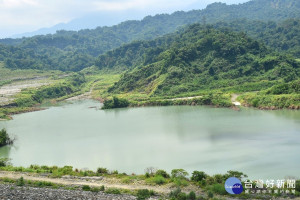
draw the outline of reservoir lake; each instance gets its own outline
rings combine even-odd
[[[216,108],[204,106],[143,107],[106,110],[101,110],[101,103],[91,100],[83,100],[66,103],[40,111],[21,114],[13,116],[14,120],[6,121],[0,121],[0,129],[6,128],[9,134],[14,135],[17,139],[13,145],[0,148],[0,156],[10,158],[13,165],[27,167],[32,164],[58,166],[72,165],[74,168],[95,170],[99,167],[103,167],[121,172],[142,174],[147,167],[154,167],[170,171],[177,168],[183,168],[190,173],[195,170],[204,171],[209,174],[225,173],[229,170],[237,170],[247,174],[250,178],[269,179],[275,179],[289,177],[300,177],[300,111],[288,110],[266,111],[242,107],[241,112],[226,108]]]

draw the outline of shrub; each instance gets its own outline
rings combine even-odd
[[[17,179],[16,184],[18,186],[24,186],[25,184],[24,178],[23,177],[19,177],[21,178]]]
[[[152,177],[146,180],[147,183],[150,184],[162,185],[166,183],[167,182],[165,178],[161,176],[154,176],[156,177]]]
[[[121,191],[119,189],[115,188],[109,188],[105,190],[105,193],[112,194],[121,194]]]
[[[187,195],[185,193],[181,192],[182,193],[179,193],[176,199],[179,200],[186,200],[187,199]]]
[[[87,185],[83,185],[82,188],[82,190],[86,191],[90,191],[91,189],[91,187]]]
[[[204,180],[202,180],[206,182],[205,183],[208,185],[211,185],[215,183],[215,179],[213,177],[209,176]],[[202,181],[201,181],[201,182],[202,182]]]
[[[132,183],[140,177],[137,176],[127,176],[121,179],[122,183],[126,183],[127,184]]]
[[[105,188],[103,184],[100,188],[100,191],[105,191]]]
[[[90,191],[95,192],[97,192],[101,191],[100,188],[97,187],[93,187],[93,189],[92,187]]]
[[[38,187],[48,187],[56,185],[50,182],[42,181],[36,181],[38,182],[34,182],[34,185]]]
[[[137,193],[137,199],[140,200],[144,200],[150,197],[151,195],[149,190],[147,189],[141,189],[143,190],[138,190]]]
[[[181,194],[181,189],[179,188],[176,189],[170,192],[169,197],[172,198],[176,198],[177,197],[180,192]]]
[[[226,172],[228,173],[224,176],[227,176],[226,179],[230,177],[235,177],[241,180],[241,179],[249,177],[247,175],[243,173],[238,171],[233,171],[231,170]]]
[[[106,109],[119,108],[123,108],[128,107],[130,103],[129,102],[127,99],[117,98],[118,97],[113,97],[113,99],[104,101],[104,105],[103,105],[102,109]]]
[[[194,171],[192,174],[191,180],[196,182],[200,182],[201,181],[207,177],[207,174],[202,171]]]
[[[190,183],[186,180],[182,178],[173,178],[173,183],[174,181],[175,185],[179,187],[180,186],[188,186],[189,184]]]
[[[216,194],[222,195],[226,195],[227,193],[223,184],[215,184],[210,187],[212,192]]]
[[[161,176],[165,178],[170,178],[170,176],[166,171],[162,170],[157,170],[155,174],[155,176]]]
[[[6,177],[2,178],[4,179],[0,179],[4,182],[9,183],[14,183],[16,182],[12,179],[10,179]]]
[[[22,97],[24,98],[19,98],[15,99],[15,103],[16,103],[18,107],[31,107],[35,105],[36,104],[38,103],[36,102],[30,97]]]
[[[8,158],[0,158],[0,167],[4,167],[10,165],[10,161],[9,163],[10,159]]]
[[[225,181],[224,176],[220,174],[217,174],[213,176],[214,179],[216,183],[223,183]]]
[[[208,196],[209,198],[213,198],[214,195],[213,194],[211,191],[208,191]]]
[[[187,172],[183,169],[173,169],[171,173],[173,179],[174,178],[186,178],[187,175],[188,177],[188,172]]]
[[[196,199],[196,195],[195,192],[192,191],[188,194],[187,199],[190,200],[195,200]]]
[[[145,176],[146,178],[150,178],[150,174],[147,172],[146,171]]]
[[[296,189],[295,187],[296,191],[300,192],[300,180],[297,180],[296,183]]]
[[[106,168],[98,168],[97,171],[97,173],[102,174],[108,174],[108,169]]]
[[[175,190],[170,192],[169,197],[172,199],[181,200],[185,200],[187,199],[187,195],[185,193],[181,192],[180,188],[178,188]]]

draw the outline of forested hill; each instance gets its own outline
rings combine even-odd
[[[269,49],[276,50],[281,53],[290,54],[300,59],[300,19],[290,19],[277,23],[269,21],[270,22],[255,21],[242,19],[229,22],[219,22],[210,26],[216,29],[227,29],[236,32],[242,32],[266,45]],[[179,33],[185,30],[183,28],[175,33],[160,37],[154,40],[146,41],[136,41],[122,46],[106,53],[98,57],[96,64],[100,69],[105,68],[112,68],[120,70],[121,69],[125,70],[129,68],[133,68],[137,66],[150,64],[148,63],[155,61],[154,55],[158,55],[165,50],[175,41],[181,40]]]
[[[281,22],[276,23],[272,21],[266,22],[259,21],[255,20],[253,21],[243,19],[241,20],[236,20],[229,22],[219,22],[213,25],[214,27],[218,28],[222,28],[227,27],[233,30],[239,32],[245,32],[249,36],[262,42],[266,44],[268,47],[283,53],[288,53],[300,59],[300,19],[291,19],[285,20]]]
[[[215,3],[208,6],[202,13],[208,20],[208,22],[212,23],[221,19],[225,21],[244,18],[246,19],[266,21],[279,21],[290,18],[300,18],[300,0],[253,0],[243,4],[235,5],[231,5],[229,6],[223,3]]]
[[[290,18],[300,18],[300,6],[298,0],[254,0],[243,4],[235,5],[229,5],[218,3],[211,4],[205,10],[196,10],[188,12],[176,12],[170,15],[166,14],[157,15],[153,17],[149,16],[140,21],[127,21],[115,26],[109,27],[100,27],[93,30],[69,31],[59,31],[54,35],[37,36],[15,40],[11,39],[0,40],[0,43],[7,45],[15,45],[18,50],[16,51],[12,48],[1,47],[3,54],[9,55],[8,57],[4,56],[0,56],[1,61],[5,61],[6,67],[11,68],[57,69],[65,71],[78,71],[86,67],[93,65],[97,56],[122,45],[137,40],[150,40],[162,35],[173,32],[180,27],[189,24],[197,22],[206,23],[213,23],[221,20],[230,21],[237,18],[256,19],[267,21],[269,20],[278,21]],[[20,49],[24,49],[23,53]]]
[[[195,24],[175,36],[173,35],[167,36],[162,39],[170,42],[153,42],[153,48],[140,56],[148,59],[140,59],[142,62],[136,59],[135,67],[124,74],[121,79],[108,91],[118,93],[135,91],[136,92],[142,92],[153,95],[174,95],[208,89],[214,89],[253,83],[258,83],[267,84],[272,81],[282,81],[289,82],[295,80],[299,77],[299,64],[292,58],[274,53],[266,49],[264,45],[250,38],[243,33],[238,33],[232,32],[227,29],[218,30],[209,25],[205,27]],[[144,46],[140,45],[143,51]],[[133,50],[129,49],[127,51],[131,52]],[[115,59],[111,56],[110,59]]]

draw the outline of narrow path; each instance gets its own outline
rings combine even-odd
[[[132,190],[145,189],[152,190],[158,193],[163,194],[167,194],[171,192],[173,188],[169,185],[157,186],[146,185],[141,182],[129,184],[124,184],[120,183],[120,179],[113,178],[99,177],[78,177],[74,178],[66,176],[66,178],[55,178],[43,177],[36,174],[35,174],[16,172],[0,171],[0,178],[7,178],[16,180],[22,177],[26,180],[37,181],[41,181],[50,182],[55,184],[59,184],[69,186],[79,186],[88,185],[92,187],[99,187],[103,185],[108,188],[115,188]]]
[[[95,85],[99,80],[95,80],[92,84],[89,91],[79,95],[72,97],[71,97],[65,100],[68,101],[79,100],[88,99],[92,99],[92,93],[94,89]]]
[[[192,97],[183,97],[179,98],[167,99],[170,100],[174,101],[177,100],[188,100],[198,98],[204,97],[202,96],[194,96]]]
[[[236,106],[241,106],[241,103],[237,101],[236,100],[238,96],[241,96],[237,94],[232,94],[231,99],[232,104]]]

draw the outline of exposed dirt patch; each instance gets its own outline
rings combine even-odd
[[[195,96],[191,97],[185,97],[177,98],[169,99],[173,101],[178,100],[187,100],[199,98],[202,98],[204,96]]]
[[[6,105],[8,104],[14,100],[14,96],[19,93],[24,89],[31,88],[38,88],[42,86],[50,84],[54,82],[50,80],[38,79],[33,79],[35,80],[20,81],[6,85],[2,86],[0,89],[0,105]]]
[[[131,190],[145,189],[152,190],[160,194],[166,195],[176,188],[173,184],[168,184],[159,186],[157,185],[153,186],[151,185],[147,185],[143,180],[139,181],[135,181],[129,184],[122,183],[120,179],[115,178],[99,177],[79,177],[65,176],[61,178],[50,178],[46,176],[42,176],[38,174],[20,172],[16,172],[0,171],[0,178],[4,178],[4,177],[12,179],[18,179],[22,176],[25,180],[38,181],[44,181],[53,183],[58,184],[70,186],[79,186],[88,185],[92,187],[99,187],[103,185],[107,188],[115,188]],[[194,191],[199,195],[204,195],[203,191],[199,188],[195,186],[191,185],[181,189],[185,192]]]
[[[238,96],[241,96],[237,94],[232,94],[231,99],[232,104],[236,106],[241,106],[241,103],[237,101],[236,100]]]

